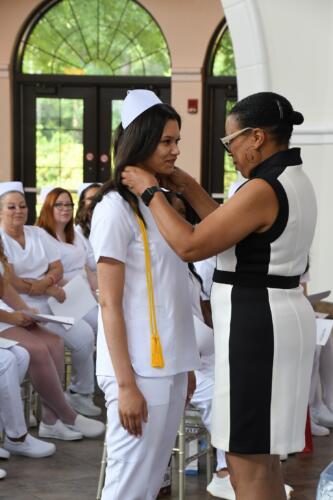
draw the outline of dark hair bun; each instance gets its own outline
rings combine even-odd
[[[302,114],[301,113],[296,111],[292,111],[291,116],[291,120],[290,118],[291,124],[295,125],[299,125],[303,123],[304,122],[304,118]]]

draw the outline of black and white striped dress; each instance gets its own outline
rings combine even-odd
[[[216,371],[215,376],[215,391],[213,405],[212,437],[213,445],[228,452],[251,454],[284,454],[304,449],[305,426],[312,364],[315,346],[315,321],[313,311],[299,284],[299,277],[306,269],[316,221],[316,202],[313,188],[301,165],[300,149],[294,148],[273,155],[259,165],[252,171],[250,179],[259,178],[266,180],[273,188],[279,201],[279,213],[273,226],[265,233],[253,233],[231,248],[218,255],[211,296],[215,338]]]

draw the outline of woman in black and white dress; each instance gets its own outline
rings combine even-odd
[[[227,135],[222,141],[236,167],[248,180],[226,204],[220,207],[215,203],[193,178],[176,168],[167,185],[181,191],[203,221],[194,228],[182,220],[159,192],[155,193],[149,206],[159,230],[177,254],[185,260],[194,261],[218,254],[211,299],[214,325],[216,362],[212,430],[212,441],[215,446],[227,451],[228,465],[237,500],[281,500],[286,499],[279,464],[279,455],[302,450],[304,446],[304,432],[312,363],[315,346],[315,322],[313,312],[299,285],[299,277],[305,270],[316,223],[316,203],[313,188],[303,169],[299,148],[289,149],[289,141],[294,125],[303,123],[303,116],[294,110],[288,100],[278,94],[264,92],[249,96],[235,105],[225,122]],[[157,184],[156,178],[140,169],[128,166],[123,175],[123,181],[137,196]]]

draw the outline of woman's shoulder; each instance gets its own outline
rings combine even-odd
[[[131,214],[132,210],[129,204],[118,192],[113,190],[104,195],[103,199],[97,204],[94,210],[95,215],[95,211],[100,212],[105,212],[105,210],[117,210],[118,213],[126,213]]]

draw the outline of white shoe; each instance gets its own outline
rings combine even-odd
[[[311,432],[313,436],[321,437],[323,436],[327,436],[330,434],[330,430],[327,428],[318,424],[314,421],[312,417],[311,418]]]
[[[316,423],[325,427],[333,427],[333,414],[324,403],[322,403],[319,408],[311,408],[311,416],[313,420],[315,420]]]
[[[226,500],[235,500],[236,498],[235,493],[230,481],[230,476],[220,477],[214,472],[212,480],[207,487],[207,490],[212,496],[225,499]]]
[[[31,435],[27,434],[25,439],[23,442],[13,441],[9,440],[6,435],[4,442],[4,447],[14,455],[21,455],[33,458],[40,458],[49,456],[54,454],[56,450],[55,444],[51,443],[45,442],[35,438]]]
[[[5,470],[1,469],[0,470],[0,479],[2,479],[6,477],[7,476],[7,472]]]
[[[77,416],[73,425],[66,425],[71,430],[79,432],[85,437],[89,438],[93,438],[97,437],[102,434],[105,430],[105,426],[102,422],[84,417],[83,415],[77,415]]]
[[[49,425],[41,422],[39,428],[39,436],[45,438],[49,438],[62,440],[67,441],[79,440],[83,438],[82,433],[70,428],[60,420],[57,420],[54,425]]]
[[[78,393],[71,393],[69,390],[64,393],[67,401],[73,409],[77,412],[86,416],[91,417],[99,416],[101,413],[101,409],[94,404],[92,397],[92,395],[86,395]]]
[[[214,472],[212,480],[207,487],[207,491],[214,497],[222,498],[225,500],[235,500],[236,496],[230,481],[230,477],[229,475],[222,478],[218,477]],[[292,487],[286,484],[284,485],[287,499],[288,500],[291,498],[291,493],[294,491]]]
[[[279,456],[281,462],[286,461],[288,458],[288,454],[283,454]]]
[[[0,458],[3,459],[9,459],[10,455],[10,453],[6,450],[4,448],[0,447]]]
[[[292,487],[286,484],[284,484],[285,491],[287,499],[287,500],[291,499],[291,495],[294,490]]]

